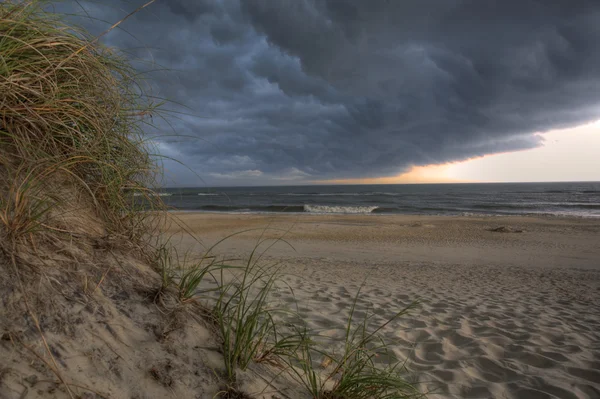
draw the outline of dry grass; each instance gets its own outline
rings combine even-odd
[[[66,275],[79,263],[74,253],[63,252],[66,243],[78,241],[78,247],[119,244],[145,252],[161,212],[147,212],[147,208],[163,210],[160,198],[151,194],[159,172],[143,134],[148,117],[157,107],[139,84],[139,76],[122,55],[100,44],[86,33],[63,23],[58,15],[45,11],[43,1],[8,1],[0,3],[0,269],[4,272],[3,293],[18,292],[22,302],[19,311],[32,320],[47,355],[30,350],[52,370],[70,397],[74,397],[69,384],[63,378],[39,321],[43,293],[61,289],[55,270],[49,271],[47,265],[63,265]],[[146,194],[144,201],[134,200],[133,190]],[[92,293],[99,288],[110,269],[106,269]],[[9,313],[3,312],[3,323],[11,318]],[[86,283],[92,274],[84,276]]]
[[[154,214],[141,211],[140,202],[135,203],[130,191],[150,193],[159,171],[150,154],[143,132],[148,116],[157,109],[139,84],[134,70],[120,54],[99,44],[84,32],[64,24],[56,15],[44,11],[42,2],[9,2],[0,4],[0,232],[5,238],[4,242],[30,238],[30,234],[40,230],[69,233],[68,226],[56,226],[62,212],[56,210],[73,199],[60,193],[59,187],[69,188],[61,191],[84,198],[109,235],[125,236],[129,240],[140,241],[148,231],[145,222]],[[146,205],[161,207],[159,197],[148,194]]]
[[[153,192],[160,170],[152,156],[143,132],[158,105],[144,92],[137,73],[119,53],[100,44],[86,33],[63,23],[57,15],[45,11],[43,1],[16,1],[0,2],[0,270],[5,275],[0,282],[0,294],[7,292],[20,303],[20,314],[12,315],[12,320],[31,319],[38,337],[37,351],[23,340],[22,346],[31,352],[52,371],[70,397],[76,397],[71,388],[79,386],[64,378],[49,343],[37,315],[44,313],[61,324],[65,314],[45,310],[40,304],[49,305],[43,293],[59,294],[66,309],[73,310],[73,300],[88,308],[106,284],[120,296],[130,296],[143,279],[133,266],[125,267],[120,260],[132,249],[147,256],[161,274],[155,277],[154,299],[161,297],[176,283],[176,306],[196,301],[199,284],[208,275],[238,268],[239,277],[228,284],[221,278],[213,311],[220,334],[227,382],[236,389],[236,371],[246,369],[251,362],[278,358],[278,365],[287,365],[314,398],[412,398],[413,388],[402,379],[395,368],[379,371],[372,360],[378,350],[364,350],[375,340],[377,330],[368,334],[366,323],[355,329],[351,329],[352,313],[347,328],[344,354],[340,359],[311,347],[312,338],[307,331],[282,335],[273,318],[286,310],[270,306],[270,294],[278,277],[277,268],[260,267],[252,253],[245,267],[235,268],[207,255],[199,262],[177,275],[177,256],[168,242],[160,244],[156,228],[166,215],[161,199]],[[322,381],[309,359],[314,354],[327,356],[334,363],[335,371]],[[341,376],[332,391],[327,391],[324,384],[335,376]],[[248,397],[235,389],[231,389],[222,397]],[[76,253],[85,247],[91,248],[83,263]],[[94,264],[98,258],[90,254],[103,251],[104,263]],[[124,246],[128,249],[115,256],[117,246]],[[121,280],[110,278],[116,268]],[[157,369],[151,368],[151,374],[161,378]],[[75,285],[81,276],[83,290]],[[173,330],[168,328],[159,335],[163,337]],[[79,273],[85,261],[87,270]]]

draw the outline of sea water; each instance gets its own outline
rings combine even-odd
[[[355,214],[497,215],[536,215],[569,216],[589,218],[600,217],[600,182],[583,182],[579,183],[510,183],[379,185],[323,185],[301,186],[167,188],[159,191],[164,201],[174,210],[247,213],[274,213]]]

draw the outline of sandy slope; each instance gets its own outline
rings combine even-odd
[[[600,221],[511,217],[477,218],[395,216],[283,216],[183,214],[179,217],[208,245],[231,233],[268,226],[273,230],[257,230],[231,237],[216,252],[245,255],[261,234],[274,237],[283,234],[295,250],[280,242],[268,250],[265,261],[282,261],[295,294],[295,300],[285,288],[276,294],[281,300],[299,308],[311,326],[324,334],[337,335],[344,324],[350,302],[364,279],[369,277],[358,302],[358,317],[368,310],[377,314],[375,321],[384,319],[417,298],[423,299],[420,308],[397,322],[386,332],[397,356],[410,359],[410,368],[420,380],[424,390],[436,392],[430,397],[485,398],[600,398]],[[199,250],[199,246],[185,236],[180,245]]]
[[[222,367],[222,360],[214,334],[202,317],[197,307],[181,306],[171,299],[163,307],[155,296],[160,283],[157,276],[145,263],[121,253],[100,251],[97,257],[84,256],[81,252],[78,260],[86,261],[73,266],[72,260],[63,255],[59,266],[69,265],[69,270],[52,265],[53,259],[44,259],[48,264],[40,279],[31,284],[38,292],[29,291],[25,298],[9,279],[0,280],[0,399],[73,398],[81,399],[104,398],[156,399],[169,398],[212,398],[224,383],[217,376]],[[43,344],[40,331],[35,327],[31,314],[23,310],[25,301],[38,319],[48,349]],[[74,248],[79,249],[83,246],[79,241]]]

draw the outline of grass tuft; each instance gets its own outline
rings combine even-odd
[[[0,4],[0,219],[2,231],[9,239],[19,239],[41,229],[53,226],[58,207],[76,197],[83,197],[103,223],[107,233],[139,241],[148,234],[147,221],[156,215],[143,211],[131,194],[132,190],[147,194],[156,183],[159,169],[150,154],[143,131],[151,114],[159,104],[153,103],[139,85],[139,75],[121,54],[100,44],[85,32],[62,22],[60,16],[45,10],[43,1],[8,1]],[[147,202],[154,208],[162,208],[160,199],[148,193]]]
[[[264,266],[259,265],[263,254],[256,255],[261,244],[269,240],[259,240],[243,267],[219,266],[220,278],[217,298],[213,308],[213,314],[222,342],[222,347],[226,377],[231,386],[236,386],[236,369],[246,370],[251,362],[270,362],[279,366],[285,364],[279,360],[297,349],[301,337],[297,334],[284,334],[277,326],[276,317],[291,313],[288,309],[273,306],[271,295],[280,277],[278,265]],[[230,272],[231,278],[227,281],[225,271]],[[273,242],[283,241],[278,239]]]
[[[361,322],[356,323],[354,315],[360,292],[360,288],[352,304],[344,333],[343,350],[338,354],[321,348],[317,343],[320,338],[306,329],[297,331],[302,338],[295,355],[287,359],[290,371],[314,399],[396,399],[419,398],[424,396],[405,377],[407,371],[404,362],[392,360],[386,364],[378,359],[396,359],[380,332],[396,319],[406,314],[416,303],[412,304],[398,312],[384,322],[373,328],[370,325],[371,316],[367,314]]]
[[[238,367],[242,370],[246,369],[252,360],[258,357],[267,345],[269,335],[273,332],[274,328],[272,313],[277,310],[269,307],[269,296],[276,280],[276,272],[268,268],[259,267],[251,257],[242,272],[241,276],[235,278],[230,282],[221,285],[219,295],[213,310],[223,343],[223,354],[227,379],[232,383],[236,381],[235,372]],[[221,271],[221,281],[225,281]]]
[[[202,281],[217,269],[225,269],[227,266],[218,263],[215,256],[205,256],[198,262],[190,267],[188,267],[181,272],[178,285],[179,289],[179,298],[182,303],[189,302],[210,291],[218,290],[220,288],[216,288],[212,290],[206,290],[200,291],[198,287]]]

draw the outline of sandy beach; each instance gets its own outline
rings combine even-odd
[[[600,399],[600,101],[600,58],[597,54],[599,2],[494,2],[449,2],[363,1],[229,1],[59,2],[0,0],[0,385],[0,399],[420,399],[425,398]]]
[[[294,296],[287,289],[275,294],[282,301],[296,306],[312,328],[326,334],[344,325],[352,299],[361,285],[366,280],[357,304],[357,316],[364,315],[369,310],[375,313],[375,320],[383,320],[418,298],[421,305],[409,315],[396,321],[385,332],[398,359],[408,358],[408,365],[423,390],[435,398],[600,398],[600,220],[520,217],[465,217],[342,215],[270,215],[177,213],[187,231],[202,239],[202,244],[208,246],[233,233],[250,230],[231,237],[214,249],[217,254],[246,257],[261,237],[282,238],[286,241],[265,243],[259,248],[268,249],[261,260],[265,262],[280,262]],[[200,253],[203,247],[186,233],[177,245]],[[182,232],[182,228],[173,225],[168,233]]]

